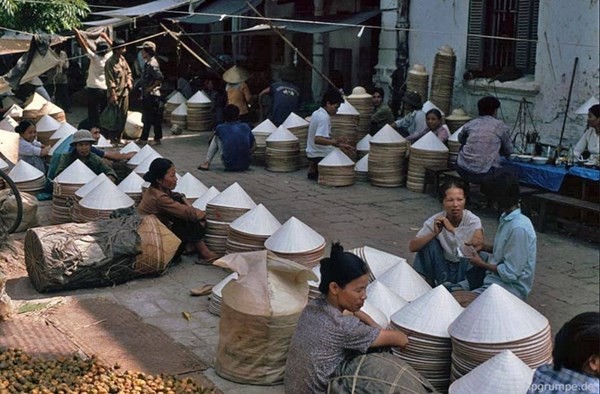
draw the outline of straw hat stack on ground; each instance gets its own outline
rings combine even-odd
[[[91,191],[96,188],[99,184],[105,181],[111,182],[109,178],[103,173],[99,173],[101,174],[95,176],[92,180],[88,181],[85,185],[81,187],[74,193],[73,198],[73,210],[75,207],[81,199]]]
[[[351,186],[354,182],[355,173],[354,172],[355,163],[339,149],[336,148],[318,163],[318,184],[326,186]]]
[[[406,91],[411,92],[417,92],[421,97],[422,101],[426,101],[428,99],[429,75],[426,70],[425,66],[421,64],[414,64],[412,68],[408,72],[406,82]]]
[[[9,163],[4,160],[0,157],[0,170],[4,171],[5,173],[9,168],[10,167]]]
[[[17,124],[22,120],[23,116],[23,108],[16,104],[12,104],[4,114],[5,118],[10,116]]]
[[[325,248],[325,240],[322,236],[298,219],[293,216],[288,220],[274,233],[265,242],[266,249],[271,251],[281,258],[288,259],[310,268],[315,267],[323,257]]]
[[[358,125],[360,113],[347,101],[344,101],[340,106],[336,114],[331,117],[331,137],[336,140],[345,142],[355,148],[359,139],[362,138],[362,134],[359,138],[358,129]]]
[[[73,203],[73,197],[76,191],[87,183],[96,178],[96,174],[78,159],[77,159],[57,176],[53,179],[53,191],[51,215],[52,224],[61,224],[71,222],[71,207]]]
[[[428,167],[446,167],[448,160],[448,148],[434,133],[430,131],[416,142],[410,146],[410,151],[407,182],[407,188],[412,191],[417,192],[424,192],[425,170]]]
[[[129,111],[127,117],[124,129],[123,136],[132,139],[138,139],[141,135],[143,130],[142,113],[135,111]]]
[[[398,256],[374,248],[367,246],[352,249],[348,252],[355,254],[368,264],[370,275],[370,281],[373,281],[379,278],[389,269],[405,260]]]
[[[389,287],[377,280],[375,280],[368,285],[367,290],[367,298],[372,305],[382,312],[383,312],[389,322],[390,318],[397,312],[408,304],[408,302],[389,288]]]
[[[466,123],[472,119],[462,108],[458,108],[453,110],[451,114],[445,118],[448,127],[450,132],[454,133],[456,131]]]
[[[206,203],[206,224],[205,242],[209,249],[220,255],[226,254],[226,245],[230,224],[244,214],[256,207],[256,204],[240,185],[236,182]]]
[[[370,146],[368,166],[368,172],[370,181],[373,186],[388,187],[398,187],[403,185],[405,181],[405,170],[406,140],[389,125],[385,125],[370,139]]]
[[[114,210],[134,207],[135,201],[120,190],[114,183],[107,179],[102,182],[84,196],[78,203],[74,205],[72,213],[73,220],[78,223],[82,223],[104,219],[108,219]]]
[[[132,171],[129,175],[122,180],[118,185],[119,190],[120,190],[128,196],[134,201],[134,205],[137,206],[141,202],[142,196],[142,186],[145,181],[139,175]]]
[[[266,168],[268,171],[279,172],[291,172],[299,170],[300,143],[297,137],[282,125],[277,128],[266,140]]]
[[[37,93],[32,94],[24,104],[23,108],[22,119],[25,120],[29,120],[35,123],[44,115],[47,113],[43,111],[45,104],[49,102],[43,97]]]
[[[432,77],[430,100],[434,103],[445,113],[450,113],[450,109],[453,95],[454,78],[456,65],[456,56],[453,49],[449,46],[445,45],[438,49],[438,51],[435,56]]]
[[[370,141],[372,137],[370,134],[366,134],[363,138],[358,141],[356,148],[357,160],[361,159],[363,157],[369,153],[370,147]]]
[[[211,131],[213,122],[212,115],[212,103],[209,97],[201,91],[197,91],[187,102],[187,129],[190,131],[204,132]]]
[[[206,204],[221,193],[220,192],[219,190],[213,186],[212,186],[203,194],[197,199],[196,199],[192,205],[194,207],[203,211],[207,210],[206,209]]]
[[[99,139],[92,145],[95,147],[99,149],[105,150],[114,148],[113,147],[113,146],[109,140],[105,137],[102,135],[100,135]]]
[[[44,112],[59,122],[65,122],[66,120],[66,115],[63,109],[51,102],[47,102],[42,110]]]
[[[300,151],[299,162],[300,167],[308,167],[308,160],[305,154],[307,142],[308,134],[309,122],[292,112],[281,125],[286,128],[293,134],[298,138],[300,146],[299,151]]]
[[[126,154],[132,152],[136,153],[140,151],[142,149],[134,142],[132,141],[128,143],[122,148],[121,148],[119,152],[123,154]]]
[[[184,194],[188,203],[192,204],[209,189],[199,180],[194,176],[191,173],[187,172],[178,180],[176,188],[172,191]]]
[[[264,243],[271,235],[281,227],[281,223],[265,208],[263,204],[258,204],[257,206],[237,219],[233,221],[230,225],[226,246],[226,253],[234,253],[261,250],[265,249]]]
[[[453,380],[460,378],[470,372],[478,366],[504,350],[510,350],[532,369],[551,362],[552,358],[552,342],[550,326],[546,318],[526,303],[498,285],[492,284],[468,306],[450,326],[448,330],[452,340],[452,376]]]
[[[367,182],[369,181],[368,174],[368,161],[369,155],[367,154],[358,161],[357,162],[354,167],[354,178],[355,182]]]
[[[134,169],[147,157],[155,153],[159,153],[149,145],[145,145],[144,147],[138,150],[136,154],[127,161],[127,164],[129,168]]]
[[[46,180],[44,173],[28,163],[22,160],[18,160],[16,164],[8,174],[15,184],[20,192],[28,192],[34,194],[40,192],[44,189]]]
[[[462,130],[462,126],[460,128],[450,135],[447,141],[449,151],[448,160],[448,167],[454,168],[458,155],[460,150],[461,144],[458,139],[459,135]]]
[[[440,285],[398,310],[391,318],[391,328],[404,332],[410,339],[408,344],[404,349],[392,348],[393,354],[408,363],[424,377],[440,392],[446,392],[450,383],[450,375],[452,346],[448,328],[451,323],[462,313],[463,309],[447,290],[444,286]]]
[[[159,154],[159,153],[154,150],[148,153],[139,164],[134,168],[134,172],[135,172],[141,177],[143,177],[148,171],[152,163],[156,158],[160,158],[163,156]],[[131,158],[135,158],[135,156]],[[128,164],[129,166],[129,161]]]
[[[365,88],[358,86],[352,90],[352,94],[345,99],[359,112],[359,117],[357,131],[357,138],[359,139],[369,134],[370,128],[371,117],[374,110],[372,96],[366,92]]]
[[[170,114],[170,121],[171,125],[177,125],[180,129],[185,130],[187,127],[187,121],[188,111],[186,103],[182,103],[174,109]]]
[[[212,288],[209,304],[208,307],[209,312],[214,315],[220,316],[221,312],[222,295],[222,291],[226,284],[233,280],[237,280],[238,276],[238,272],[233,272]]]
[[[317,279],[315,280],[309,280],[308,282],[309,288],[309,292],[308,296],[309,300],[311,300],[317,297],[321,294],[319,290],[319,286],[321,277],[320,270],[320,264],[315,265],[311,270],[315,275]]]
[[[268,119],[266,119],[251,130],[255,138],[255,150],[253,153],[253,160],[256,165],[264,166],[266,159],[266,139],[278,128]]]
[[[174,91],[168,98],[164,106],[163,119],[165,123],[170,124],[171,120],[171,113],[178,107],[182,104],[187,102],[187,99],[178,91]],[[187,106],[186,109],[187,111]]]
[[[60,127],[61,123],[56,120],[49,115],[45,115],[40,118],[36,124],[37,140],[44,145],[49,145],[49,141],[52,134]]]
[[[66,122],[63,122],[50,137],[49,140],[49,145],[54,146],[58,141],[75,133],[77,130],[75,127],[70,124]]]
[[[386,285],[397,294],[408,301],[411,302],[425,294],[431,290],[431,286],[408,264],[406,260],[398,257],[399,261],[384,272],[377,279],[382,283]]]
[[[4,130],[14,132],[16,127],[18,126],[18,122],[12,118],[13,117],[7,115],[1,120],[0,121],[0,130]]]

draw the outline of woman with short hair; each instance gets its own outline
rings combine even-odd
[[[19,160],[22,160],[33,166],[44,173],[46,173],[46,166],[43,157],[47,157],[51,146],[45,146],[37,140],[37,133],[35,124],[28,120],[23,120],[16,126],[15,130],[19,135]]]

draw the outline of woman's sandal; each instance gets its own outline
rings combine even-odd
[[[208,259],[198,259],[196,262],[196,264],[201,265],[212,266],[212,263],[218,259],[219,259],[220,256],[218,256]]]
[[[190,289],[190,295],[193,296],[203,296],[211,294],[213,287],[213,285],[209,285],[207,284],[194,289]]]
[[[207,166],[203,166],[201,163],[197,168],[198,170],[205,171],[209,171],[209,167]]]

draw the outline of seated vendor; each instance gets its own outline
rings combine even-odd
[[[406,347],[409,338],[400,331],[383,329],[360,310],[366,298],[366,289],[369,282],[368,266],[360,257],[344,251],[338,242],[332,246],[330,257],[320,260],[321,279],[318,290],[323,294],[309,302],[300,316],[288,353],[284,382],[286,394],[338,392],[351,392],[352,378],[359,369],[362,376],[368,375],[366,380],[358,378],[356,392],[366,392],[405,393],[426,393],[435,391],[430,384],[405,362],[387,352],[372,352],[372,349],[385,346]],[[368,383],[368,388],[360,386]]]
[[[96,174],[104,173],[108,177],[115,183],[117,179],[117,176],[113,169],[103,162],[103,160],[97,155],[91,151],[92,144],[95,140],[89,130],[79,130],[73,134],[73,138],[70,145],[74,149],[67,153],[60,155],[56,169],[56,176],[57,176],[77,159],[81,160],[82,162]]]
[[[423,107],[421,95],[417,92],[406,92],[402,99],[406,115],[392,123],[391,126],[397,130],[403,137],[407,137],[412,134],[422,131],[427,127],[426,122],[426,115],[422,108]]]
[[[205,212],[189,205],[184,195],[171,191],[177,186],[177,176],[175,167],[170,160],[163,158],[157,158],[152,162],[148,171],[144,176],[144,180],[151,184],[145,193],[137,209],[140,215],[149,215],[153,214],[175,234],[182,242],[180,248],[176,254],[176,257],[185,251],[189,253],[197,252],[200,258],[197,264],[211,264],[219,256],[208,248],[203,239],[205,224]]]
[[[449,131],[447,127],[443,122],[443,117],[441,112],[437,109],[433,108],[426,113],[426,123],[427,127],[420,131],[410,135],[406,139],[408,142],[413,143],[417,141],[426,134],[431,131],[445,144],[446,144],[449,137]]]
[[[596,104],[589,109],[587,123],[588,129],[574,147],[573,151],[576,159],[582,155],[586,159],[590,158],[598,160],[600,153],[600,104]]]
[[[33,166],[45,174],[46,170],[45,162],[43,158],[47,156],[51,146],[45,146],[37,140],[36,125],[28,120],[22,120],[14,130],[20,135],[19,142],[19,160],[22,160]]]
[[[137,152],[121,153],[118,151],[110,151],[112,150],[105,151],[100,149],[95,146],[100,138],[101,134],[101,130],[99,125],[92,122],[86,119],[78,125],[78,129],[83,129],[90,130],[91,133],[96,142],[93,143],[92,148],[92,152],[96,154],[102,158],[111,160],[115,161],[128,160],[134,156]]]

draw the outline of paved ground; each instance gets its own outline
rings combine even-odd
[[[344,188],[323,187],[306,179],[304,170],[293,173],[272,173],[256,167],[245,173],[227,173],[222,171],[222,166],[217,159],[209,172],[199,172],[196,167],[205,157],[209,134],[188,134],[172,138],[167,136],[157,150],[164,156],[173,160],[180,175],[189,171],[205,184],[222,190],[235,181],[239,183],[257,203],[263,203],[282,223],[294,215],[324,236],[328,242],[339,239],[347,249],[367,245],[413,260],[413,256],[408,252],[408,242],[428,216],[440,210],[440,205],[434,197],[409,191],[405,188],[377,188],[364,183]],[[207,311],[208,297],[189,297],[189,290],[203,283],[215,284],[227,274],[220,268],[195,265],[186,257],[183,262],[161,277],[133,281],[116,287],[74,291],[62,294],[43,295],[35,292],[23,272],[14,274],[7,287],[9,295],[18,303],[46,300],[53,297],[80,297],[99,296],[109,298],[139,314],[145,322],[157,326],[178,342],[188,347],[208,364],[213,365],[218,338],[218,319]],[[558,234],[538,234],[538,257],[535,284],[528,302],[550,319],[554,333],[567,320],[582,311],[599,310],[599,245]],[[205,374],[225,393],[283,393],[282,386],[266,388],[241,385],[220,379],[211,367]],[[494,213],[475,210],[482,218],[488,241],[492,239],[496,228]],[[49,205],[45,202],[40,208],[40,225],[49,224]],[[182,317],[182,312],[189,312],[192,316],[189,321]]]

